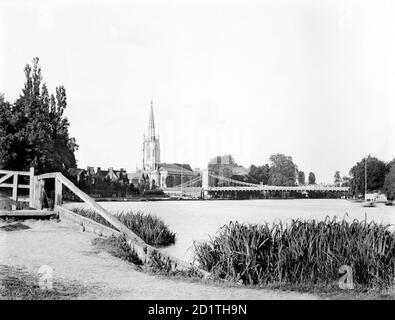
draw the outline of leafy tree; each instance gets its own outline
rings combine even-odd
[[[312,172],[310,172],[308,178],[308,184],[311,185],[316,184],[316,178],[314,173]]]
[[[14,104],[9,106],[3,100],[0,104],[1,111],[0,121],[4,122],[4,117],[8,117],[0,132],[0,147],[1,153],[0,166],[13,170],[27,170],[32,165],[38,173],[60,171],[67,174],[69,168],[76,168],[75,151],[78,147],[74,138],[69,137],[68,129],[69,123],[64,114],[66,106],[66,92],[64,86],[56,87],[56,96],[49,96],[46,84],[42,82],[41,69],[38,64],[39,58],[34,58],[32,65],[25,65],[25,83],[21,94]]]
[[[259,166],[251,165],[250,168],[249,172],[248,177],[252,179],[252,181],[250,182],[258,183],[262,182],[265,185],[269,184],[268,183],[270,173],[270,169],[268,164],[264,164],[266,165]]]
[[[12,132],[13,130],[12,123],[11,125],[12,112],[10,103],[5,101],[4,95],[0,93],[0,168],[5,168],[12,159],[13,155],[10,151],[14,141]]]
[[[168,188],[173,187],[174,185],[174,177],[172,175],[168,175],[166,178],[165,183]]]
[[[339,186],[341,182],[341,178],[340,171],[336,171],[334,175],[334,184],[337,186]]]
[[[299,171],[298,174],[298,181],[299,185],[305,185],[305,173],[303,171]]]
[[[393,201],[395,198],[395,163],[392,163],[392,164],[389,171],[386,175],[383,187],[383,190],[387,197],[387,199]]]
[[[177,186],[181,184],[181,176],[179,175],[175,175],[174,178],[174,185],[172,186]]]
[[[365,190],[365,161],[366,159],[367,171],[367,190],[382,190],[384,183],[386,174],[388,170],[387,164],[383,161],[378,159],[375,157],[369,156],[364,158],[360,161],[355,164],[350,170],[350,191],[354,194],[364,194]]]
[[[269,157],[270,163],[270,173],[268,182],[270,185],[283,186],[291,186],[295,185],[296,181],[297,166],[292,162],[292,157],[281,154],[274,154]]]
[[[346,176],[345,175],[342,179],[342,181],[341,186],[344,187],[349,187],[350,185],[350,177]]]

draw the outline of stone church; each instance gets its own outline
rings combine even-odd
[[[128,176],[130,182],[136,184],[140,183],[142,179],[149,182],[150,188],[170,188],[193,179],[199,174],[197,171],[193,171],[189,164],[169,163],[162,163],[160,160],[160,146],[159,135],[156,134],[155,127],[153,105],[152,100],[151,102],[147,136],[144,135],[143,142],[143,155],[142,168],[133,173],[129,173]]]

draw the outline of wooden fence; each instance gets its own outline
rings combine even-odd
[[[155,259],[158,259],[171,266],[172,270],[186,270],[192,267],[193,265],[161,251],[160,250],[149,245],[142,239],[128,228],[115,217],[108,212],[88,195],[77,187],[69,180],[60,173],[47,173],[35,177],[35,186],[34,195],[40,195],[40,188],[44,185],[43,180],[48,179],[55,179],[54,211],[58,214],[60,218],[72,220],[78,219],[83,227],[86,223],[87,218],[80,217],[66,208],[62,206],[62,190],[64,185],[67,188],[82,200],[87,205],[101,216],[118,230],[119,230],[119,234],[124,234],[128,240],[128,244],[132,250],[136,252],[140,259],[145,263],[149,264],[151,257],[155,256]],[[89,223],[91,228],[101,228],[99,232],[103,234],[103,227],[99,227],[97,223],[90,221]],[[204,277],[208,277],[209,273],[194,266]],[[32,202],[37,203],[37,198]],[[96,225],[96,227],[92,227],[92,223]]]
[[[0,188],[12,188],[12,194],[11,198],[13,201],[12,210],[16,210],[16,202],[28,202],[30,207],[34,208],[34,183],[35,179],[34,172],[34,168],[30,168],[30,171],[18,171],[0,170]],[[19,176],[29,176],[29,184],[19,184],[18,182]],[[18,197],[18,189],[28,189],[29,193],[27,197]]]
[[[42,211],[42,207],[45,179],[54,179],[55,183],[54,202],[54,211],[49,211],[58,215],[60,219],[67,220],[81,226],[83,230],[93,230],[100,235],[111,234],[123,234],[127,237],[128,244],[137,254],[142,261],[149,264],[152,257],[157,260],[159,259],[174,270],[183,270],[188,269],[193,265],[177,258],[160,251],[160,250],[149,245],[137,235],[129,229],[114,216],[107,211],[84,192],[77,187],[68,179],[59,172],[48,173],[35,176],[33,167],[29,172],[0,170],[0,188],[12,188],[12,194],[11,198],[13,201],[23,201],[29,202],[29,206],[42,215],[48,215],[48,211]],[[78,215],[62,206],[62,200],[63,187],[67,188],[77,196],[87,205],[117,229],[118,232],[101,225],[91,220]],[[18,197],[18,188],[22,188],[29,189],[29,195],[25,198]],[[29,184],[18,184],[18,176],[29,176]],[[16,217],[18,212],[23,215],[23,210],[21,210],[15,211],[16,207],[14,202],[13,209]],[[25,210],[28,215],[34,215],[34,210]],[[210,274],[205,271],[197,269],[206,277]],[[6,182],[12,179],[12,183]]]

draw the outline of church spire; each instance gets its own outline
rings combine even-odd
[[[150,114],[149,118],[148,135],[148,139],[152,141],[155,140],[155,126],[154,122],[153,105],[153,101],[151,100]]]

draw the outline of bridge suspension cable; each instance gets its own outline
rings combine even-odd
[[[176,186],[173,187],[175,188],[182,188],[187,187],[193,185],[193,184],[198,182],[202,179],[201,176],[197,176],[199,177],[193,178],[193,179],[180,184]]]
[[[220,176],[219,176],[209,173],[209,175],[210,177],[219,179],[221,181],[225,181],[239,185],[241,185],[253,187],[258,187],[261,185],[245,182],[236,180]]]

